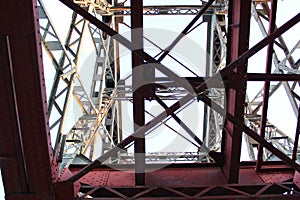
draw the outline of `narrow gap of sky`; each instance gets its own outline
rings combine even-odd
[[[2,172],[0,167],[0,181],[1,179],[0,184],[0,200],[5,200],[5,196],[3,184],[2,179]]]

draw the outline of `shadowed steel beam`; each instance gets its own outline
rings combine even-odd
[[[292,160],[296,161],[297,159],[298,145],[299,141],[300,129],[300,108],[299,106],[298,113],[297,123],[296,130],[294,144],[292,156]]]
[[[37,1],[21,1],[17,3],[10,1],[1,2],[0,22],[1,26],[0,33],[0,97],[1,101],[0,106],[0,152],[2,172],[10,174],[4,174],[4,185],[7,199],[14,199],[13,195],[19,195],[19,199],[27,199],[26,195],[31,194],[32,199],[54,199],[54,188],[52,182],[52,170],[50,164],[53,158],[48,125],[46,92],[43,73],[42,54],[40,35],[39,31],[37,5]],[[12,149],[12,152],[5,152]]]
[[[0,37],[0,82],[0,86],[1,94],[0,92],[1,102],[0,107],[1,111],[0,120],[0,127],[0,161],[3,184],[5,188],[5,193],[14,193],[17,191],[21,191],[25,193],[29,191],[28,179],[26,170],[26,166],[24,154],[22,146],[23,147],[20,123],[18,108],[18,103],[17,103],[13,72],[11,53],[8,37]]]
[[[267,120],[268,104],[269,100],[270,86],[270,81],[265,81],[264,86],[263,99],[262,110],[262,114],[260,124],[261,124],[260,129],[260,133],[261,137],[265,138],[265,132]],[[276,24],[276,18],[277,4],[277,0],[272,0],[271,3],[270,21],[269,26],[269,34],[273,32],[275,30]],[[272,67],[273,49],[273,43],[269,43],[267,53],[266,70],[266,74],[270,74],[271,72]],[[263,148],[261,144],[258,145],[257,162],[257,170],[260,170],[262,165],[263,157]]]
[[[132,54],[132,74],[133,96],[133,111],[134,127],[134,131],[136,131],[145,124],[145,112],[144,114],[145,107],[144,96],[143,91],[144,81],[143,66],[143,59],[138,56],[135,52],[143,49],[143,0],[131,0],[131,35],[131,39],[133,47]],[[145,144],[145,132],[142,132],[139,137],[134,138],[135,168],[135,185],[145,185],[145,153],[146,149]]]
[[[274,74],[256,73],[248,73],[247,76],[247,81],[293,81],[300,82],[300,75],[298,74]]]

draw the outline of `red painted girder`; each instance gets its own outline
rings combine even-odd
[[[300,187],[300,173],[296,171],[293,178],[293,182],[296,184],[299,189]]]
[[[258,199],[262,200],[277,199],[281,200],[284,199],[293,199],[297,200],[300,196],[298,191],[291,189],[296,186],[292,183],[276,184],[272,184],[246,185],[240,185],[230,184],[222,186],[191,187],[166,187],[162,186],[154,187],[108,187],[96,187],[84,186],[80,189],[84,194],[83,196],[76,199],[86,199],[89,195],[93,197],[93,199],[105,200],[112,199],[116,200],[119,199],[139,199],[143,200],[158,199],[167,199],[169,200],[174,199],[178,200],[179,199],[225,199]]]
[[[49,199],[54,199],[54,188],[52,182],[52,175],[50,163],[52,162],[52,155],[46,109],[47,106],[45,86],[43,72],[41,44],[40,45],[37,6],[36,1],[30,0],[22,1],[3,1],[1,4],[0,21],[1,27],[0,31],[1,39],[1,76],[0,80],[1,90],[0,96],[1,102],[1,116],[0,125],[1,129],[0,152],[4,157],[1,162],[3,167],[3,174],[5,191],[8,196],[16,194],[35,194],[33,198],[40,195]],[[10,54],[10,60],[6,56]],[[23,199],[28,199],[25,195]]]
[[[260,135],[265,138],[265,132],[267,120],[268,109],[269,101],[270,85],[270,81],[265,81],[264,84],[263,98],[261,116],[262,114],[260,121]],[[271,3],[271,10],[269,18],[269,34],[273,32],[275,29],[276,25],[275,21],[276,21],[277,1],[278,0],[272,0]],[[266,74],[271,74],[273,55],[274,50],[273,49],[273,43],[269,43],[267,51],[266,68]],[[258,145],[257,162],[257,170],[260,170],[262,166],[263,156],[263,148],[261,144]]]
[[[231,63],[232,62],[241,55],[248,50],[249,42],[250,16],[251,17],[250,11],[251,7],[251,0],[229,0],[228,27],[228,32],[227,63]],[[225,156],[225,164],[223,168],[224,173],[229,183],[234,183],[238,182],[239,174],[241,146],[242,137],[241,130],[235,126],[232,122],[225,120],[223,131],[222,151]],[[241,87],[235,89],[228,88],[227,92],[227,112],[228,112],[242,122],[244,119],[244,114],[246,87],[246,79],[244,78],[247,72],[247,59],[238,65],[241,66],[233,70],[235,73],[230,73],[228,76],[228,81],[229,85],[237,85]],[[233,76],[238,76],[238,79],[233,79]]]
[[[1,37],[0,41],[0,92],[1,90],[0,97],[1,100],[0,107],[1,112],[0,117],[0,168],[1,166],[3,180],[6,193],[13,193],[21,191],[24,192],[28,192],[29,190],[27,183],[26,173],[24,163],[22,144],[20,138],[20,130],[19,117],[16,106],[16,99],[14,87],[12,74],[12,70],[10,56],[10,48],[8,45],[8,37]]]
[[[185,166],[175,166],[171,167],[163,165],[158,165],[151,167],[147,166],[146,181],[146,186],[166,186],[175,187],[190,186],[188,187],[197,186],[222,185],[226,184],[221,171],[220,168],[211,166],[200,165],[197,167],[192,167],[188,168]],[[115,164],[114,168],[97,168],[90,172],[85,176],[79,179],[75,184],[81,183],[85,185],[96,186],[116,186],[120,187],[129,186],[135,186],[134,170],[134,166],[123,168]],[[272,165],[264,166],[264,170],[261,172],[256,172],[254,162],[253,166],[241,166],[239,176],[240,181],[239,184],[257,184],[274,182],[275,183],[282,183],[292,178],[294,174],[294,170],[290,169],[285,169],[279,168],[283,165]],[[71,166],[68,177],[79,172],[84,166]],[[76,185],[76,190],[79,188]]]

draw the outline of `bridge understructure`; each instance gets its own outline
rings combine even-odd
[[[186,1],[163,4],[159,1],[135,0],[50,0],[25,0],[16,2],[7,0],[2,2],[0,16],[0,89],[0,164],[6,200],[81,199],[271,199],[300,199],[300,149],[298,145],[300,130],[299,104],[300,58],[299,50],[300,42],[298,38],[300,13],[281,13],[288,2],[273,0],[226,0]],[[57,21],[56,15],[65,16],[58,12],[62,6],[66,16]]]

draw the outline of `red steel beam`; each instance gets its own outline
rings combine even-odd
[[[273,74],[255,73],[248,73],[247,76],[247,81],[293,81],[300,82],[300,75],[298,74]]]
[[[38,19],[37,2],[33,0],[25,0],[17,3],[13,1],[3,1],[1,4],[0,21],[1,27],[0,31],[1,39],[0,53],[1,71],[0,80],[1,90],[0,97],[1,101],[0,108],[1,109],[0,132],[1,137],[0,144],[0,152],[4,157],[2,161],[4,184],[7,199],[14,199],[14,196],[19,196],[20,199],[55,199],[54,194],[51,165],[52,159],[52,150],[48,125],[46,93],[43,72],[41,43],[39,30]]]
[[[250,20],[251,16],[250,12],[251,8],[251,0],[229,0],[228,27],[229,25],[228,34],[229,34],[227,52],[227,63],[231,63],[248,50],[249,40]],[[226,119],[223,130],[222,143],[222,153],[224,153],[225,159],[225,164],[223,167],[223,172],[229,183],[234,183],[238,182],[239,176],[240,157],[242,137],[242,131],[230,121]],[[247,58],[243,62],[239,63],[238,68],[232,70],[237,73],[229,73],[228,80],[229,85],[238,85],[239,89],[233,89],[229,88],[227,91],[227,112],[242,122],[244,121],[245,96],[246,94],[246,81],[245,77],[247,73]],[[240,81],[236,81],[230,76],[238,76]]]
[[[131,6],[131,39],[133,47],[132,54],[132,74],[133,96],[133,111],[134,127],[134,131],[136,131],[141,127],[145,125],[145,116],[144,109],[145,111],[144,93],[143,95],[144,78],[143,67],[142,67],[144,60],[138,56],[135,52],[143,49],[143,0],[130,0]],[[145,153],[146,149],[145,144],[145,132],[142,132],[139,137],[134,138],[135,168],[136,166],[135,175],[135,181],[136,185],[145,185]]]
[[[281,183],[262,183],[254,185],[255,184],[238,184],[240,185],[235,184],[204,186],[195,186],[191,187],[187,186],[176,187],[162,186],[154,187],[156,186],[146,186],[137,188],[128,186],[126,187],[106,187],[102,186],[98,187],[92,186],[82,186],[81,191],[92,196],[96,199],[110,199],[112,198],[117,200],[126,199],[162,199],[175,200],[182,199],[180,200],[201,199],[218,199],[222,200],[227,199],[231,200],[234,199],[249,199],[270,200],[268,199],[277,200],[285,199],[296,200],[300,198],[299,189],[295,189],[296,185],[290,182],[279,184]],[[85,195],[77,199],[85,199]]]
[[[291,81],[300,82],[300,75],[298,74],[275,74],[255,73],[247,73],[246,77],[247,81]],[[197,87],[202,84],[205,84],[206,81],[212,78],[213,77],[181,77],[182,79],[186,79],[191,86],[197,90],[196,87]],[[167,87],[176,87],[177,85],[175,82],[168,78],[156,78],[155,81],[162,82],[164,83],[162,84],[153,84],[154,87],[162,88]],[[228,84],[228,80],[225,76],[225,79],[211,83],[209,86],[212,88],[224,88],[224,84],[226,88]],[[208,87],[204,88],[207,89]]]
[[[260,135],[265,138],[265,131],[267,120],[267,115],[269,98],[270,88],[270,81],[265,81],[264,86],[263,98],[262,111],[262,116],[260,121],[261,125],[260,130]],[[269,34],[270,34],[275,30],[276,26],[276,18],[277,4],[277,0],[272,0],[271,3],[271,9],[269,19],[270,17],[269,24]],[[273,44],[275,43],[270,43],[268,46],[267,54],[266,69],[266,74],[271,74],[272,63],[273,57]],[[258,144],[257,163],[257,170],[260,170],[262,166],[263,156],[263,148],[261,144]]]
[[[23,154],[22,144],[21,137],[21,130],[19,120],[19,116],[17,108],[17,104],[12,71],[12,67],[9,43],[8,37],[1,37],[0,44],[0,57],[1,55],[0,64],[0,97],[1,101],[0,106],[1,113],[0,118],[0,164],[3,180],[5,191],[7,193],[16,193],[20,191],[27,193],[29,192],[28,183]]]

